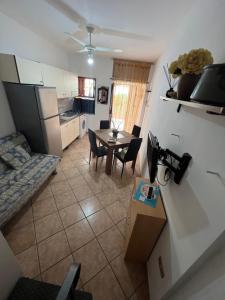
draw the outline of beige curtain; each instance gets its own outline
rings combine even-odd
[[[148,80],[151,63],[128,60],[118,59],[114,59],[113,70],[113,80],[119,80],[133,82],[147,83]]]
[[[112,121],[114,122],[113,126],[118,127],[119,125],[119,129],[123,129],[128,132],[132,132],[133,126],[135,124],[139,124],[140,120],[140,116],[144,99],[146,88],[146,83],[132,82],[120,81],[116,80],[114,83],[113,98],[112,117]]]

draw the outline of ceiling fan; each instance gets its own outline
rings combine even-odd
[[[89,64],[93,64],[93,58],[94,52],[111,52],[120,53],[123,51],[120,49],[115,49],[97,46],[94,46],[92,43],[92,34],[94,33],[95,27],[92,25],[88,25],[87,24],[86,29],[89,35],[89,43],[87,44],[84,42],[80,40],[73,35],[67,32],[65,32],[69,37],[82,46],[82,49],[78,50],[77,52],[81,53],[86,52],[88,53],[88,62]]]

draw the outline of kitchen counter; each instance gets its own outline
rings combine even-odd
[[[67,123],[80,116],[81,115],[83,114],[81,113],[79,114],[74,114],[74,116],[72,116],[66,120],[60,118],[60,117],[59,115],[60,121],[60,125],[63,125]]]

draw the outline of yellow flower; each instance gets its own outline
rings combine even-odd
[[[172,62],[169,68],[169,72],[174,78],[182,74],[200,74],[205,66],[213,63],[213,58],[211,52],[206,49],[201,48],[197,49],[192,49],[189,53],[185,53],[179,56],[177,60]]]
[[[170,65],[168,69],[169,73],[172,74],[173,78],[175,78],[179,76],[180,75],[180,71],[178,65],[178,61],[176,60],[177,61],[173,61]]]
[[[200,74],[202,71],[203,67],[209,64],[212,64],[213,62],[213,58],[211,54],[211,52],[206,49],[200,48],[201,49],[196,49],[192,50],[187,54],[181,55],[178,59],[178,66],[180,67],[182,74],[188,74],[186,73],[193,74]]]

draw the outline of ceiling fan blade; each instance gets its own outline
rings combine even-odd
[[[151,36],[147,36],[133,33],[124,31],[117,30],[115,29],[105,28],[97,27],[97,31],[104,34],[108,35],[117,36],[123,38],[133,39],[140,40],[148,40],[152,38]]]
[[[66,34],[72,39],[84,47],[85,47],[86,44],[75,37],[71,34],[67,32],[64,33]]]
[[[84,48],[76,51],[79,53],[81,53],[88,52],[87,48]]]
[[[86,25],[87,23],[86,19],[80,15],[80,14],[67,4],[61,0],[44,0],[47,2],[53,7],[61,13],[68,17],[73,22],[81,24]]]
[[[115,49],[103,47],[97,47],[96,46],[95,51],[102,52],[114,52],[119,53],[124,52],[120,49]]]

